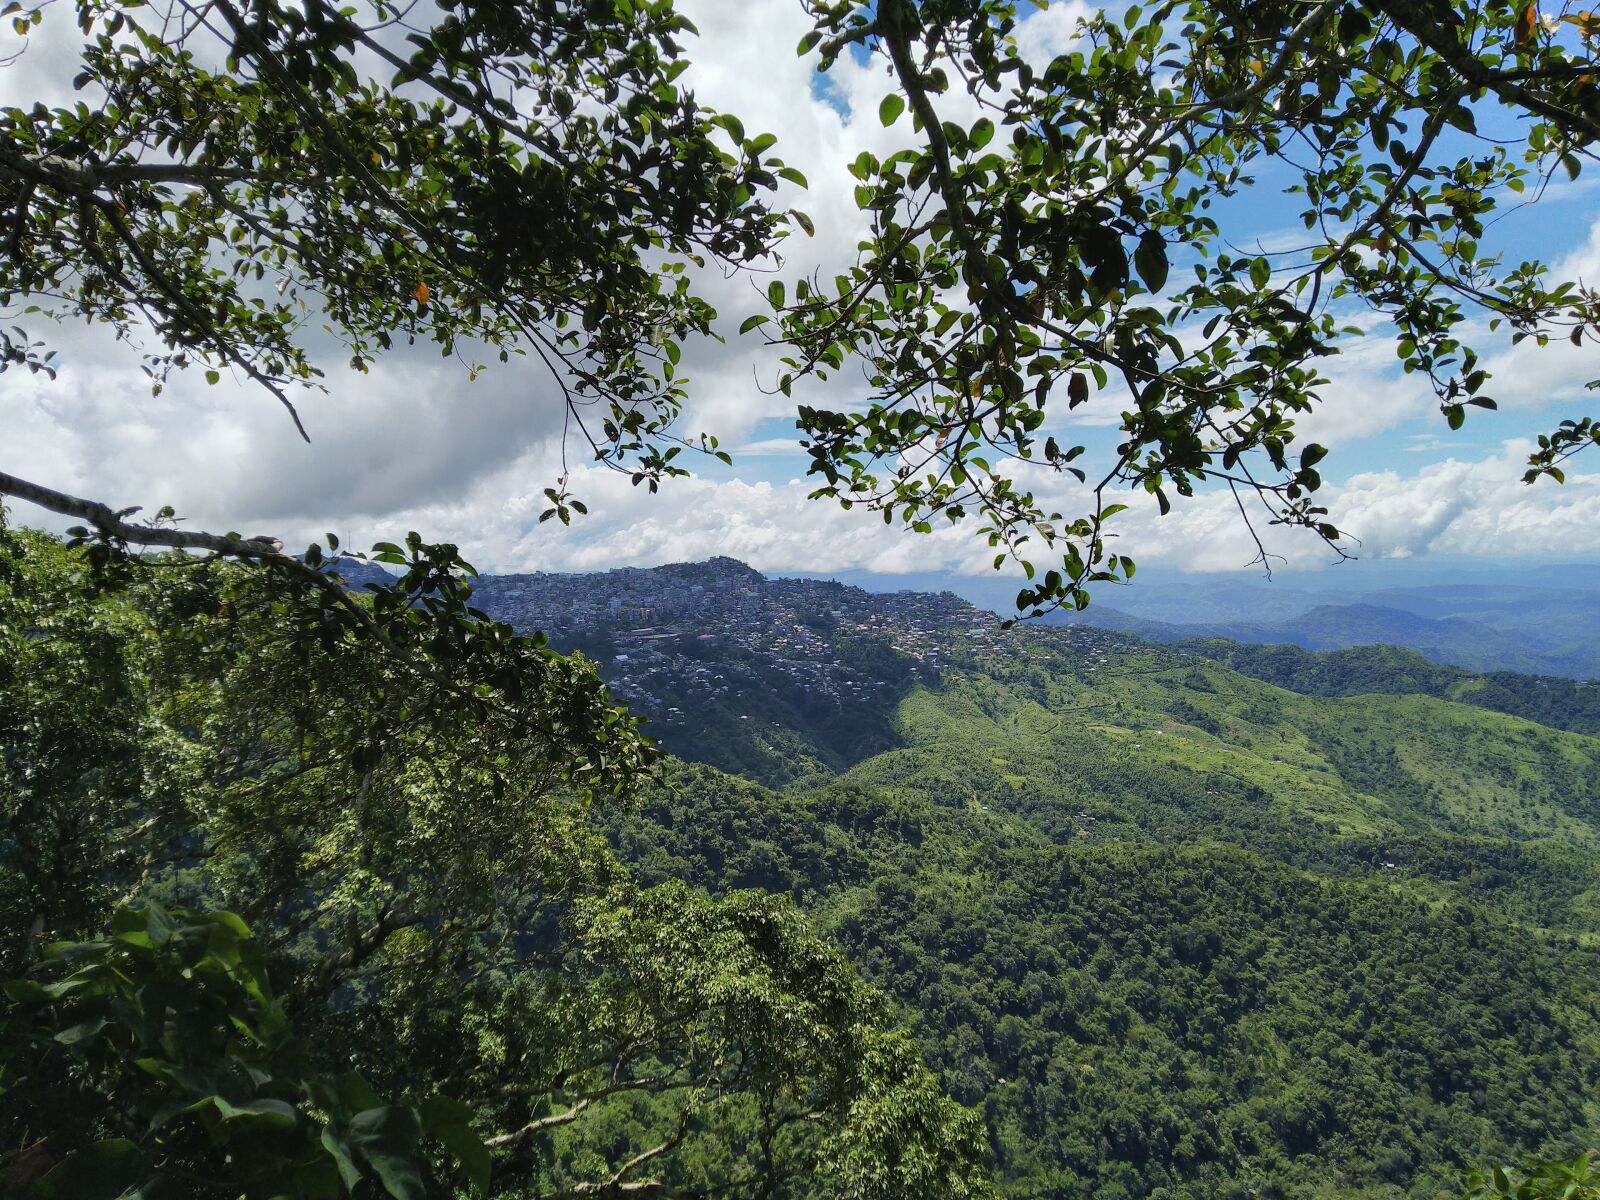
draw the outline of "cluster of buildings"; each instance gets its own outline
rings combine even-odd
[[[751,689],[779,693],[792,706],[846,705],[874,698],[896,673],[930,681],[951,658],[954,633],[967,653],[1001,635],[999,619],[950,593],[873,593],[834,582],[810,579],[769,579],[737,560],[721,557],[700,563],[584,574],[531,574],[482,577],[477,584],[475,602],[487,612],[522,629],[543,629],[557,646],[581,649],[600,662],[617,698],[661,722],[682,720],[685,706],[732,700]]]

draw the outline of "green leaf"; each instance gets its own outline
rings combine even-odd
[[[233,1105],[221,1096],[212,1096],[212,1102],[225,1121],[252,1120],[277,1128],[293,1128],[298,1122],[298,1117],[293,1107],[283,1101],[274,1099],[258,1099],[243,1105]]]
[[[136,1144],[127,1139],[116,1138],[100,1141],[71,1154],[35,1183],[29,1194],[36,1200],[115,1200],[138,1183],[145,1170],[145,1157]]]
[[[881,124],[885,127],[892,126],[904,110],[906,105],[905,99],[897,92],[891,92],[881,101],[879,109],[879,116]]]
[[[93,1018],[57,1032],[54,1037],[56,1041],[64,1045],[73,1045],[97,1036],[107,1025],[105,1018]]]
[[[426,1131],[439,1140],[459,1161],[472,1187],[481,1195],[487,1193],[489,1186],[491,1158],[490,1152],[471,1127],[473,1112],[467,1105],[439,1093],[422,1101],[418,1108]]]
[[[337,1136],[331,1127],[325,1127],[321,1135],[320,1142],[333,1160],[341,1178],[348,1190],[354,1192],[363,1177],[354,1160],[352,1149],[347,1142]]]
[[[1148,290],[1157,294],[1164,287],[1168,277],[1169,265],[1165,240],[1155,230],[1148,230],[1141,237],[1134,253],[1134,266]]]
[[[345,1132],[346,1142],[369,1163],[393,1200],[426,1200],[426,1191],[416,1159],[419,1130],[416,1119],[410,1110],[396,1105],[362,1111],[350,1120]]]

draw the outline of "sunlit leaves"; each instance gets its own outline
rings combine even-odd
[[[83,103],[0,111],[0,195],[7,200],[9,253],[0,258],[0,297],[107,324],[150,345],[144,368],[158,391],[172,371],[191,365],[265,387],[288,406],[328,368],[305,340],[308,326],[336,338],[356,371],[397,346],[430,341],[446,355],[527,355],[549,368],[555,403],[569,407],[571,433],[601,462],[648,482],[683,471],[665,454],[687,381],[665,348],[709,333],[714,312],[689,283],[689,269],[715,260],[734,270],[771,254],[790,220],[763,201],[783,179],[804,187],[804,179],[772,153],[776,138],[699,107],[680,85],[688,23],[667,4],[497,6],[440,11],[402,31],[385,4],[218,6],[204,23],[135,5],[85,3],[76,6],[85,39],[75,81]],[[7,337],[0,364],[54,370],[47,355]]]
[[[798,414],[822,497],[871,508],[917,532],[971,516],[987,541],[1037,583],[1020,597],[1022,608],[1082,603],[1088,585],[1127,577],[1122,556],[1109,553],[1108,490],[1133,488],[1164,513],[1205,486],[1234,488],[1252,525],[1289,525],[1337,544],[1337,526],[1314,500],[1323,475],[1291,455],[1297,421],[1325,400],[1320,359],[1338,353],[1363,309],[1394,330],[1403,368],[1458,427],[1471,407],[1489,408],[1484,369],[1461,337],[1475,311],[1527,338],[1594,325],[1600,308],[1592,291],[1548,279],[1538,263],[1509,269],[1480,244],[1500,194],[1551,168],[1576,169],[1581,148],[1598,137],[1587,27],[1501,4],[1445,23],[1427,6],[1291,5],[1218,5],[1175,1],[1087,17],[1074,44],[1044,67],[1025,60],[1010,35],[1020,15],[1008,0],[965,0],[955,8],[815,2],[824,70],[844,47],[876,55],[916,113],[953,86],[984,114],[968,129],[947,120],[883,161],[865,152],[850,166],[872,234],[854,268],[805,296],[775,297],[788,350],[778,385],[786,394],[800,372],[831,373],[853,357],[862,365],[872,400],[862,408],[805,407]],[[1293,250],[1246,249],[1256,232],[1222,226],[1219,214],[1266,172],[1286,175],[1307,235]],[[1061,451],[1061,395],[1069,412],[1100,396],[1122,429],[1115,453],[1067,466]],[[1495,103],[1530,116],[1526,157],[1496,143],[1451,143],[1444,131],[1475,132],[1475,111]],[[904,111],[894,92],[880,110],[886,124]]]
[[[1596,1170],[1588,1153],[1571,1160],[1538,1160],[1515,1166],[1496,1166],[1474,1172],[1461,1200],[1596,1200],[1600,1195],[1600,1171]]]

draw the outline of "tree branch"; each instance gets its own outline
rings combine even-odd
[[[1435,7],[1451,12],[1450,6],[1425,3],[1418,0],[1370,0],[1370,5],[1435,53],[1464,80],[1475,89],[1481,88],[1547,119],[1569,132],[1581,132],[1591,138],[1600,138],[1600,121],[1589,114],[1562,107],[1530,92],[1513,81],[1512,74],[1492,70],[1435,19]]]
[[[201,550],[228,557],[259,561],[271,564],[333,595],[382,646],[394,651],[391,641],[373,622],[369,614],[349,596],[343,585],[333,575],[314,569],[296,557],[283,552],[279,540],[266,536],[239,538],[203,532],[129,523],[123,519],[138,509],[114,510],[102,503],[72,496],[0,471],[0,496],[13,496],[55,513],[81,520],[93,526],[102,539],[140,546],[185,550]]]

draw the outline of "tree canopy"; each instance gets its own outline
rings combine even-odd
[[[986,1196],[978,1119],[949,1100],[883,1002],[783,899],[749,891],[713,901],[680,883],[640,888],[607,848],[596,818],[636,803],[653,755],[587,664],[485,619],[440,620],[461,589],[427,579],[432,548],[417,547],[401,589],[360,603],[383,637],[357,627],[325,588],[216,560],[100,561],[46,536],[0,530],[0,892],[6,917],[0,924],[0,1158],[7,1193],[34,1196],[610,1196]]]
[[[1479,243],[1501,199],[1561,168],[1576,176],[1600,127],[1600,99],[1592,75],[1600,17],[1491,0],[1468,4],[1363,2],[1163,3],[1100,13],[1085,23],[1078,46],[1037,72],[1018,52],[1012,3],[915,4],[894,0],[869,10],[851,3],[815,4],[821,67],[857,46],[887,57],[901,90],[882,105],[885,124],[908,112],[920,134],[915,150],[855,162],[858,203],[872,214],[873,235],[855,269],[833,281],[810,280],[782,308],[796,373],[865,360],[875,401],[864,413],[801,409],[823,493],[878,506],[914,527],[974,511],[1004,554],[1029,559],[1028,537],[1066,555],[1062,570],[1038,581],[1021,606],[1082,599],[1082,584],[1131,571],[1102,538],[1120,487],[1153,492],[1162,509],[1209,480],[1266,505],[1266,520],[1305,527],[1336,545],[1336,518],[1317,502],[1324,446],[1295,444],[1294,421],[1325,398],[1319,360],[1336,352],[1355,315],[1369,313],[1394,327],[1404,369],[1428,381],[1451,428],[1462,425],[1467,406],[1493,407],[1479,353],[1463,339],[1479,313],[1514,340],[1595,334],[1596,294],[1574,281],[1551,281],[1537,263],[1509,263]],[[1108,387],[1125,403],[1115,462],[1095,463],[1040,432],[1055,407],[1074,408]],[[1233,199],[1265,179],[1293,194],[1305,237],[1286,251],[1250,253]],[[1025,463],[1089,482],[1082,514],[1046,511],[1033,496]],[[1575,422],[1546,440],[1529,471],[1558,474],[1557,462],[1595,432]],[[976,121],[943,120],[939,99],[960,93]]]
[[[1073,46],[1040,70],[1020,55],[1012,0],[809,4],[816,27],[799,46],[825,73],[842,55],[877,56],[896,79],[880,118],[913,125],[912,148],[851,165],[872,231],[853,266],[834,278],[774,278],[758,328],[787,351],[776,387],[861,367],[871,402],[797,409],[822,495],[918,530],[965,519],[1030,574],[1020,608],[1086,602],[1087,586],[1133,569],[1105,540],[1126,488],[1152,493],[1163,510],[1201,485],[1233,488],[1244,520],[1284,523],[1339,544],[1338,516],[1318,501],[1325,447],[1296,440],[1295,422],[1326,399],[1321,365],[1358,321],[1392,327],[1404,369],[1427,383],[1452,428],[1472,406],[1494,407],[1482,341],[1595,337],[1596,294],[1533,263],[1504,261],[1485,232],[1511,196],[1534,195],[1552,172],[1578,173],[1600,126],[1594,64],[1600,20],[1584,9],[1483,0],[1467,5],[1356,0],[1158,4],[1090,15]],[[256,380],[292,409],[294,387],[318,380],[328,332],[359,369],[402,339],[432,339],[472,370],[479,355],[531,354],[547,364],[568,408],[568,442],[649,486],[683,468],[685,445],[721,455],[712,436],[678,432],[684,341],[713,333],[697,272],[778,265],[784,240],[812,220],[775,206],[780,181],[805,182],[734,116],[705,111],[682,84],[694,29],[665,2],[415,5],[79,1],[81,103],[0,111],[0,194],[7,214],[0,303],[58,317],[83,316],[150,343],[145,366],[157,385],[181,365]],[[1236,198],[1262,180],[1287,189],[1306,233],[1298,247],[1243,253]],[[1122,407],[1121,442],[1109,461],[1065,441],[1059,418],[1100,392]],[[1561,462],[1598,436],[1592,418],[1572,418],[1543,438],[1528,475],[1561,478]],[[4,364],[53,371],[50,347],[20,327],[5,334]],[[1075,510],[1055,511],[1038,491],[1072,476],[1083,484]],[[15,1],[6,11],[22,34],[62,14]],[[549,489],[552,516],[585,511],[562,477]]]

